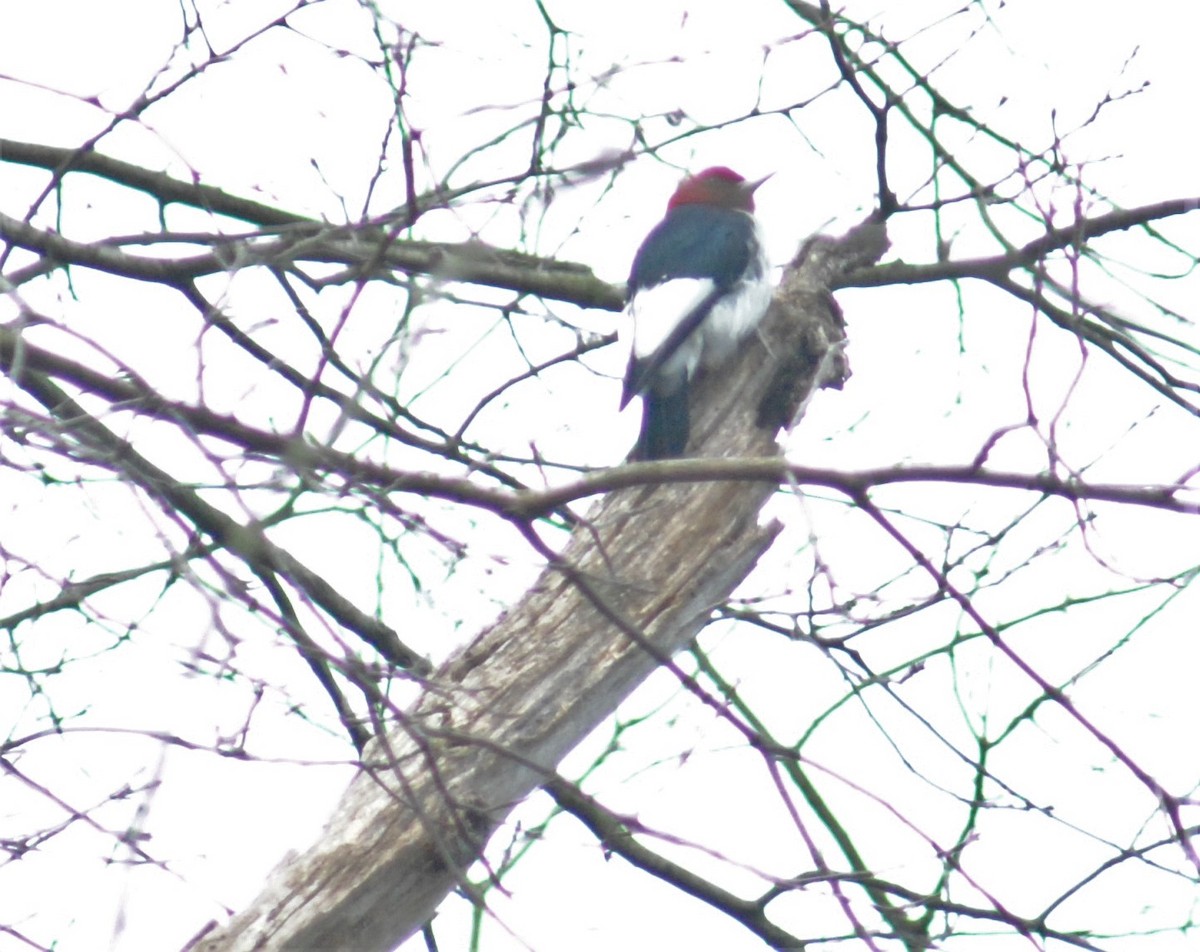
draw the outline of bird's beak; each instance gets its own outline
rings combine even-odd
[[[772,172],[757,180],[751,181],[744,183],[743,188],[746,190],[747,194],[752,194],[776,173]]]

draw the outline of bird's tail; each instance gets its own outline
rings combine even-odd
[[[689,435],[689,422],[688,387],[685,383],[673,393],[665,395],[655,393],[651,390],[643,394],[644,409],[640,434],[637,443],[630,455],[631,460],[648,461],[680,457],[684,451]]]

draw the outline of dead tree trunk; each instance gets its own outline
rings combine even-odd
[[[768,482],[730,481],[646,486],[610,493],[598,504],[518,605],[441,667],[399,728],[373,746],[318,842],[308,852],[281,862],[252,906],[189,945],[201,952],[247,952],[251,950],[390,950],[420,927],[448,893],[465,881],[465,873],[511,808],[542,784],[558,762],[608,715],[654,668],[690,641],[770,545],[778,527],[759,525],[759,511],[777,486]],[[694,393],[691,455],[706,457],[778,456],[777,429],[792,423],[807,399],[821,386],[839,386],[845,374],[843,322],[828,292],[844,269],[874,263],[886,244],[881,227],[866,225],[840,240],[810,241],[788,268],[763,327],[731,365],[701,381]]]

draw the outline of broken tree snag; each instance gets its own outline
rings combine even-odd
[[[774,438],[780,429],[794,426],[811,396],[822,387],[839,388],[849,373],[845,355],[845,331],[841,313],[830,292],[843,273],[875,264],[888,246],[884,225],[868,220],[841,237],[816,236],[805,241],[786,268],[770,308],[756,333],[743,343],[736,359],[713,374],[702,375],[695,385],[692,412],[695,442],[689,455],[708,457],[775,456],[781,454]]]
[[[530,590],[502,618],[439,667],[423,693],[387,736],[375,742],[316,845],[278,865],[258,898],[243,912],[194,941],[189,948],[209,952],[353,949],[357,952],[387,952],[421,927],[451,890],[466,886],[466,872],[512,808],[542,784],[560,761],[663,661],[690,642],[770,545],[779,527],[758,525],[760,509],[776,488],[772,481],[727,481],[640,486],[610,493],[593,508]],[[693,410],[695,456],[777,456],[776,430],[794,418],[814,388],[840,380],[841,322],[827,294],[842,269],[874,261],[886,245],[879,227],[875,239],[814,239],[789,267],[768,316],[731,364],[697,382]],[[769,405],[764,427],[757,423]]]

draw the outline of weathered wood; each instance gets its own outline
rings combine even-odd
[[[611,493],[595,506],[559,558],[512,610],[443,665],[400,727],[367,755],[372,766],[356,776],[319,841],[306,853],[282,862],[252,906],[192,945],[202,952],[247,952],[251,950],[390,950],[420,927],[464,874],[505,816],[662,661],[687,645],[769,546],[778,527],[758,525],[759,511],[776,486],[762,481],[648,486]],[[883,250],[882,229],[870,228],[848,239],[811,241],[788,270],[760,334],[748,342],[737,359],[695,388],[691,456],[777,456],[777,423],[791,421],[816,387],[841,383],[843,328],[827,291],[841,269],[874,261]]]

